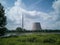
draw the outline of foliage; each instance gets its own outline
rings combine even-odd
[[[21,27],[17,27],[16,30],[18,32],[23,32],[23,31]]]
[[[60,34],[48,34],[44,35],[35,33],[36,34],[31,34],[18,36],[14,37],[15,36],[4,38],[0,38],[0,45],[60,45]]]
[[[4,8],[1,4],[0,2],[0,35],[2,35],[6,32],[5,31],[6,19]]]
[[[5,27],[1,28],[0,29],[0,33],[1,35],[0,36],[5,34],[6,31],[7,33],[7,28]]]

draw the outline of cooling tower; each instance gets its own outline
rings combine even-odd
[[[33,23],[33,30],[41,30],[41,27],[40,22],[37,22]]]

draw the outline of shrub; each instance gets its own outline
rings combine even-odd
[[[55,39],[49,38],[48,39],[44,39],[44,41],[42,42],[47,43],[55,43],[57,41]]]
[[[37,42],[36,37],[31,37],[33,38],[28,38],[27,41],[30,42]]]

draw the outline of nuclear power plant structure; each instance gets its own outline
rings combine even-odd
[[[41,30],[41,26],[40,22],[34,22],[33,24],[32,31],[37,30]],[[24,17],[22,13],[22,31],[24,27]]]
[[[33,23],[32,31],[33,30],[41,30],[41,26],[40,22],[37,22]]]

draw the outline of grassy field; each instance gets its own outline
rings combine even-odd
[[[31,34],[19,36],[14,37],[16,36],[14,36],[2,38],[0,38],[0,45],[60,45],[60,34],[49,34],[43,35],[39,34],[35,33],[37,34]]]

